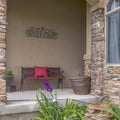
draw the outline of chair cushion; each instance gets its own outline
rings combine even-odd
[[[47,77],[48,77],[47,72],[47,67],[41,67],[35,66],[34,69],[34,78],[39,78],[44,77],[42,78]]]

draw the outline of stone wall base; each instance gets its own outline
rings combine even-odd
[[[4,75],[6,68],[6,39],[5,41],[6,37],[6,33],[7,19],[7,0],[0,0],[0,105],[4,105],[5,104],[7,100],[6,87],[6,81],[3,79],[2,79]]]
[[[105,103],[100,103],[98,104],[92,104],[94,105],[91,104],[87,106],[87,112],[85,116],[85,120],[111,120],[111,115],[105,112],[102,111],[104,110],[100,110],[106,107],[108,108],[109,106]]]
[[[113,101],[117,104],[120,104],[120,81],[116,80],[106,80],[105,82],[104,95],[108,95],[111,99]]]
[[[4,79],[0,79],[0,105],[4,105],[7,101],[6,88],[6,81]]]
[[[8,115],[10,114],[6,115],[2,115],[0,116],[0,120],[33,120],[33,118],[38,116],[38,112],[32,112],[34,113],[30,112],[32,113],[24,113],[16,114],[12,114]]]

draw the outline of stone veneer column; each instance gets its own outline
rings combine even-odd
[[[96,10],[91,13],[91,38],[92,36],[91,43],[91,94],[101,96],[103,96],[104,84],[104,74],[103,76],[104,66],[105,50],[104,51],[105,47],[104,43],[105,45],[104,30],[104,9],[102,8],[100,8]]]
[[[5,104],[7,99],[6,90],[6,82],[3,78],[6,68],[5,65],[6,67],[6,55],[5,57],[6,51],[6,40],[5,42],[6,36],[6,29],[7,21],[6,23],[7,18],[6,14],[7,8],[7,1],[5,0],[0,0],[0,105]]]
[[[84,58],[85,69],[84,70],[84,76],[91,76],[91,59],[89,58]]]
[[[120,104],[120,64],[114,65],[116,64],[109,64],[105,63],[105,45],[104,28],[104,22],[105,24],[104,15],[104,10],[103,8],[99,8],[91,12],[91,37],[92,35],[91,44],[91,62],[89,61],[86,65],[86,66],[89,65],[89,69],[86,75],[89,75],[90,73],[92,81],[91,82],[91,94],[101,96],[105,95],[109,95],[112,100],[119,104]]]

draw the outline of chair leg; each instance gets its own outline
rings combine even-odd
[[[23,91],[23,79],[21,79],[20,87],[20,91],[24,92]]]
[[[61,79],[61,86],[63,90],[63,79]]]
[[[57,89],[58,88],[60,87],[60,84],[62,89],[63,89],[63,79],[58,79]]]

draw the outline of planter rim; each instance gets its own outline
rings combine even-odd
[[[14,77],[14,75],[8,76],[10,75],[5,75],[5,77]]]
[[[82,76],[80,77],[70,77],[71,80],[76,79],[87,78],[91,78],[88,76]]]

